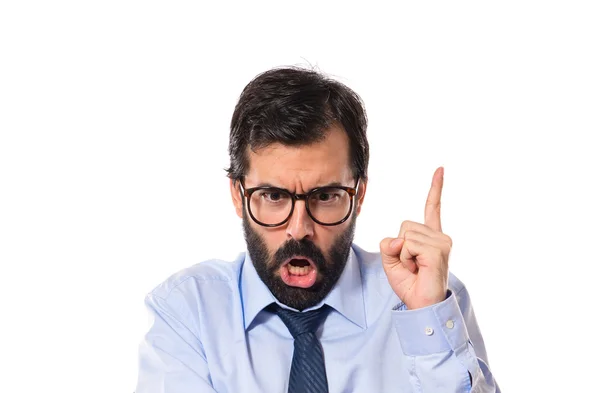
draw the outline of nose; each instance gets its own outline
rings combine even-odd
[[[288,222],[286,231],[288,238],[292,238],[297,241],[299,241],[305,238],[312,238],[314,234],[314,222],[308,214],[305,204],[306,202],[302,200],[297,200],[295,204],[293,213]]]

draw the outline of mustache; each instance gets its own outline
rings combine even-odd
[[[274,264],[273,269],[274,270],[278,269],[287,259],[297,256],[302,256],[311,259],[314,263],[318,270],[324,270],[326,267],[326,261],[324,255],[318,247],[313,242],[304,239],[300,241],[290,240],[286,241],[275,253],[273,257]]]

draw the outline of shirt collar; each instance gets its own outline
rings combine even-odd
[[[351,247],[347,263],[337,283],[324,300],[310,309],[316,309],[326,304],[333,308],[347,319],[362,328],[366,329],[366,320],[361,273],[357,255]],[[243,265],[241,277],[241,289],[245,329],[247,329],[256,317],[265,307],[274,302],[279,303],[262,281],[255,269],[247,251]]]
[[[366,329],[366,318],[364,297],[361,274],[358,256],[351,247],[348,259],[345,267],[338,281],[334,287],[321,303],[314,308],[318,308],[323,303],[327,304],[333,308],[347,319],[363,329]]]
[[[244,327],[247,329],[260,311],[270,304],[276,301],[276,300],[266,285],[262,281],[258,275],[247,251],[246,256],[242,266],[241,281],[241,290],[243,310],[244,320]]]

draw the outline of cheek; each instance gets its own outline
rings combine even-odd
[[[270,256],[272,257],[277,250],[286,242],[286,235],[285,230],[261,230],[261,236],[267,247]]]
[[[346,228],[346,224],[342,226],[326,227],[321,226],[320,228],[315,229],[315,237],[313,240],[315,243],[327,257],[329,257],[328,253],[331,248],[340,235],[343,233]]]

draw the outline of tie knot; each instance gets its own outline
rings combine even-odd
[[[269,309],[280,317],[290,332],[294,339],[302,334],[309,333],[315,333],[318,328],[324,320],[327,314],[329,308],[326,305],[318,309],[305,312],[298,312],[282,308],[276,304],[272,304]]]

